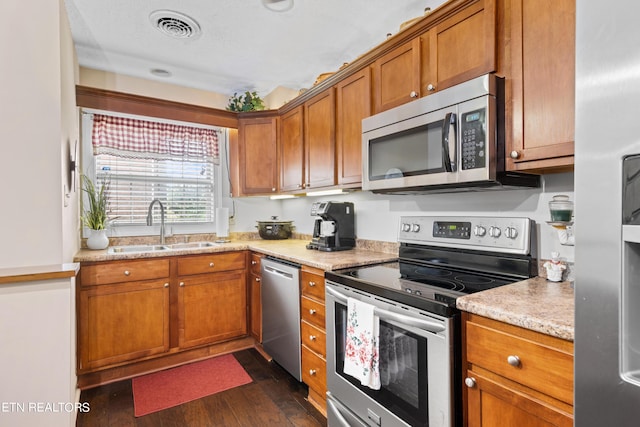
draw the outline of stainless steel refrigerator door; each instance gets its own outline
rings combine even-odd
[[[262,321],[263,349],[279,364],[299,381],[301,380],[301,352],[300,329],[300,303],[299,268],[280,263],[264,258],[261,263],[262,282]]]
[[[574,407],[575,425],[580,427],[601,426],[637,426],[639,421],[640,388],[621,378],[621,308],[625,302],[622,298],[623,245],[622,232],[622,191],[623,185],[622,160],[625,155],[640,153],[640,50],[637,45],[640,35],[636,19],[640,14],[640,4],[632,0],[621,0],[613,2],[576,1],[576,102],[575,169],[576,224],[575,275],[576,312],[575,319],[575,396]]]

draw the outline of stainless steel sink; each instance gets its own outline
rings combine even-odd
[[[218,246],[218,244],[211,242],[206,241],[202,241],[200,242],[195,242],[181,243],[173,244],[169,245],[171,250],[172,249],[176,250],[185,249],[191,249],[204,248]]]
[[[164,251],[170,250],[170,247],[166,245],[128,245],[124,246],[117,246],[108,248],[108,253],[112,254],[123,253],[151,252]]]

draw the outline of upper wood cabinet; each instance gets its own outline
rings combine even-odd
[[[507,168],[511,170],[543,172],[571,170],[574,162],[575,72],[575,0],[515,0],[510,2],[511,43],[505,43],[506,55],[511,57],[509,77],[507,87],[507,129],[512,131],[507,136]]]
[[[480,0],[463,9],[457,13],[439,23],[420,36],[421,44],[421,95],[426,96],[430,93],[446,88],[496,70],[496,0]]]
[[[305,154],[304,150],[303,111],[303,106],[299,106],[294,109],[283,114],[280,119],[280,190],[284,192],[292,192],[304,190],[305,185],[304,163]]]
[[[421,69],[420,62],[421,53],[420,46],[420,38],[416,38],[392,50],[375,61],[372,66],[373,78],[373,88],[375,108],[375,112],[381,112],[408,102],[420,96],[420,73]]]
[[[256,118],[244,117],[239,118],[238,143],[238,176],[241,195],[274,194],[278,191],[278,174],[277,129],[278,120],[274,112],[272,116],[261,116]]]
[[[335,172],[335,93],[333,87],[325,91],[312,98],[304,104],[305,175],[305,183],[307,190],[336,185]]]
[[[344,185],[361,183],[362,179],[362,119],[370,116],[372,112],[371,91],[371,72],[369,68],[365,68],[339,82],[336,86],[336,146],[337,184]]]

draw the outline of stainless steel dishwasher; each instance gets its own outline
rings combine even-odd
[[[295,264],[273,259],[268,257],[261,262],[262,284],[262,320],[263,348],[273,359],[299,381],[301,381],[300,305],[300,288],[299,284],[300,266]]]

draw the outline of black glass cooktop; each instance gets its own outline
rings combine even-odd
[[[402,261],[381,264],[326,272],[327,279],[368,292],[391,299],[399,299],[403,302],[417,307],[434,311],[434,305],[444,306],[441,314],[448,315],[450,309],[455,307],[456,297],[512,283],[519,279],[490,274],[484,274],[455,269],[448,267],[443,268],[431,265],[423,265]]]

